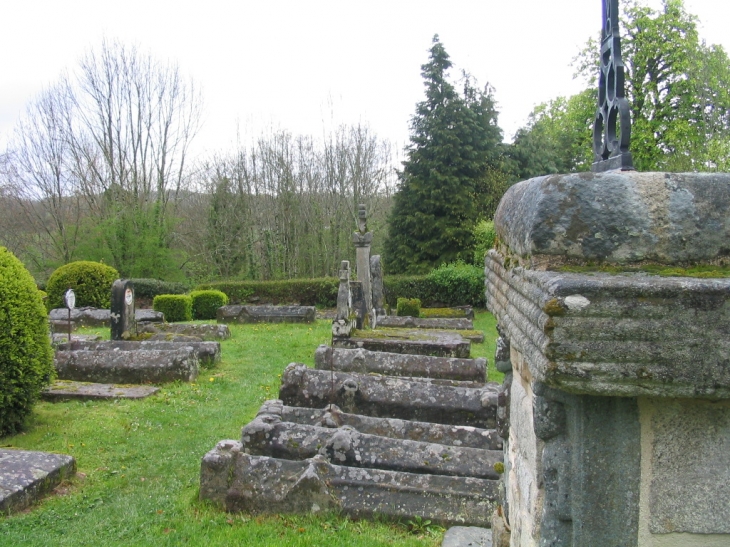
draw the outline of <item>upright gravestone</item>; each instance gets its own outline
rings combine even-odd
[[[353,232],[353,239],[356,249],[356,263],[357,279],[361,283],[365,307],[365,314],[368,316],[373,308],[370,269],[370,248],[373,238],[373,234],[367,230],[367,222],[365,205],[360,203],[358,211],[358,231]]]
[[[120,340],[127,339],[136,333],[134,288],[132,281],[119,279],[112,284],[111,313],[110,317],[111,329],[111,340]]]
[[[372,303],[376,316],[382,316],[386,315],[384,296],[383,276],[380,255],[375,255],[370,258],[370,270],[372,286]]]

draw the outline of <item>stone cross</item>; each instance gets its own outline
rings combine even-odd
[[[117,279],[112,286],[111,311],[111,340],[121,340],[126,339],[136,334],[135,309],[134,287],[132,282],[128,280]]]
[[[363,203],[358,206],[358,231],[353,232],[353,239],[356,249],[356,265],[357,279],[362,285],[363,296],[366,308],[365,312],[368,316],[373,309],[370,267],[370,247],[372,242],[373,236],[372,232],[367,231],[367,220],[365,206]]]

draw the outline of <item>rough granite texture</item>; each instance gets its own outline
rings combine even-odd
[[[502,199],[495,214],[495,228],[499,239],[511,252],[536,265],[545,257],[555,257],[623,263],[654,261],[664,264],[707,261],[730,255],[730,216],[726,213],[730,198],[730,173],[649,173],[612,171],[604,173],[584,173],[544,176],[523,181],[511,187]]]
[[[492,547],[492,532],[490,529],[481,527],[472,527],[456,526],[448,529],[444,535],[441,547]]]
[[[61,482],[74,474],[76,469],[76,462],[72,456],[40,452],[0,448],[0,513],[8,514],[23,510],[44,494],[51,491]]]
[[[661,401],[646,399],[642,401],[642,410],[648,413],[647,425],[651,428],[650,459],[652,471],[649,506],[650,511],[649,532],[656,534],[663,534],[681,532],[697,534],[730,534],[730,403],[683,400]]]
[[[197,339],[173,340],[117,341],[80,341],[72,338],[72,345],[64,344],[59,344],[58,349],[65,351],[101,351],[134,352],[142,350],[169,351],[177,351],[184,347],[193,349],[199,362],[204,365],[212,365],[218,363],[221,357],[220,343],[212,341],[201,341]]]
[[[375,351],[446,357],[469,358],[471,349],[471,342],[454,331],[381,328],[376,331],[364,330],[356,330],[352,332],[349,338],[335,337],[332,343],[333,347],[349,349],[356,349],[361,348],[371,351]]]
[[[483,358],[473,359],[466,359],[370,351],[362,348],[356,349],[333,348],[325,345],[320,345],[315,352],[315,368],[322,370],[333,370],[345,372],[373,373],[396,376],[413,376],[483,382],[486,378],[487,361]]]
[[[332,510],[341,511],[355,518],[369,518],[376,515],[397,519],[419,517],[444,525],[455,524],[487,526],[498,482],[490,480],[348,467],[331,464],[321,455],[300,462],[245,454],[240,442],[227,440],[221,442],[202,459],[200,497],[231,512],[266,513],[305,513]]]
[[[195,380],[199,372],[199,361],[195,350],[190,346],[176,344],[176,349],[140,349],[131,351],[109,350],[92,350],[56,351],[54,363],[59,379],[67,380],[113,384],[137,384],[170,382],[178,380],[186,382]]]
[[[445,380],[411,379],[353,373],[340,373],[311,369],[300,363],[291,363],[285,370],[282,376],[279,397],[287,406],[322,407],[334,403],[347,412],[380,417],[387,417],[486,428],[494,427],[495,422],[498,384],[479,384],[467,382],[450,382]]]
[[[51,401],[70,400],[141,399],[159,392],[159,387],[137,385],[139,386],[94,383],[86,382],[77,382],[65,380],[57,380],[47,389],[41,393],[42,399]]]
[[[513,346],[526,356],[532,377],[550,386],[576,393],[613,396],[633,396],[650,395],[664,397],[730,398],[730,279],[668,278],[638,274],[615,275],[601,274],[590,275],[529,270],[519,267],[505,270],[504,257],[492,249],[485,258],[487,305]]]
[[[316,308],[312,306],[246,305],[229,305],[218,308],[217,313],[217,322],[222,323],[310,323],[315,322],[316,316]]]
[[[433,329],[469,330],[473,330],[473,320],[464,318],[417,318],[406,316],[388,316],[378,319],[378,327],[410,328]]]
[[[229,327],[224,324],[196,324],[174,323],[154,323],[142,322],[137,324],[137,332],[140,334],[144,333],[159,334],[172,334],[198,338],[203,341],[213,341],[229,339],[231,335]]]
[[[494,464],[502,459],[502,452],[466,447],[458,447],[372,435],[359,432],[351,427],[331,428],[286,422],[278,414],[260,414],[242,429],[242,443],[247,453],[291,460],[302,460],[322,454],[332,464],[438,475],[461,476],[497,480],[499,476],[494,469]]]
[[[328,405],[321,410],[312,408],[285,406],[281,400],[271,400],[264,402],[258,413],[279,415],[282,421],[333,428],[349,426],[362,433],[397,439],[403,439],[488,450],[501,450],[503,446],[502,440],[493,429],[484,429],[471,426],[449,425],[392,418],[380,418],[342,412],[336,405]]]

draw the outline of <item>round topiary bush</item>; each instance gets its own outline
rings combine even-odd
[[[192,298],[188,295],[156,295],[153,300],[153,307],[154,311],[163,312],[165,322],[182,322],[192,320]]]
[[[119,273],[113,267],[100,263],[88,261],[75,261],[60,267],[52,273],[46,286],[46,292],[48,293],[47,304],[48,309],[60,308],[65,306],[63,297],[68,288],[72,288],[76,295],[76,307],[83,307],[88,306],[106,309],[110,308],[111,302],[111,287],[114,281],[119,278]]]
[[[190,293],[192,300],[192,314],[194,319],[215,319],[218,308],[227,305],[229,301],[228,296],[223,292],[216,290],[197,290]]]
[[[0,247],[0,339],[0,436],[16,433],[31,410],[41,391],[54,378],[53,355],[50,343],[47,316],[40,294],[31,275],[17,258],[4,247]]]

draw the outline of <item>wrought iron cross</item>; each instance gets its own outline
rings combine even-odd
[[[629,103],[625,97],[624,80],[624,65],[621,57],[618,10],[618,0],[602,0],[603,8],[603,20],[598,98],[598,106],[595,117],[593,133],[594,162],[591,171],[598,172],[615,169],[634,170],[630,149],[631,122]]]

